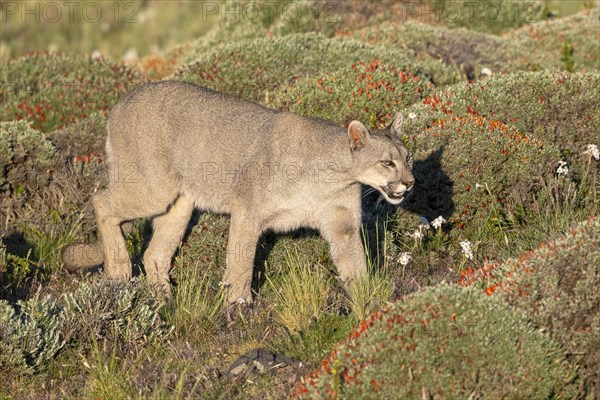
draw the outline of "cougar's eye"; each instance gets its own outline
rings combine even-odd
[[[381,161],[381,164],[386,167],[392,167],[394,165],[392,161],[388,160],[383,160],[385,161]]]

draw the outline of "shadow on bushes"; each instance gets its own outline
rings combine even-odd
[[[431,152],[427,158],[420,160],[415,160],[413,167],[413,172],[416,182],[412,193],[400,207],[418,216],[424,216],[430,221],[441,215],[448,221],[456,209],[453,199],[453,182],[443,170],[440,160],[444,151],[443,144],[435,151]],[[363,194],[363,220],[366,230],[366,242],[369,255],[375,269],[380,268],[384,263],[386,233],[390,234],[396,231],[398,224],[403,223],[403,219],[395,217],[398,207],[391,205],[383,200],[378,192],[367,195]]]

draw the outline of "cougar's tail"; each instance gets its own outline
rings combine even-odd
[[[102,264],[104,260],[102,246],[100,242],[93,244],[73,244],[68,246],[63,250],[62,259],[64,267],[67,271],[72,272],[80,271],[94,268]]]

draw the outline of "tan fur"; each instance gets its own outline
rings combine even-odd
[[[399,138],[402,121],[401,114],[387,130],[370,132],[359,121],[352,121],[347,131],[326,121],[278,111],[187,83],[169,81],[143,85],[128,95],[115,106],[109,117],[106,149],[110,176],[108,188],[93,198],[101,244],[70,246],[64,254],[65,267],[71,271],[103,262],[105,273],[114,278],[129,279],[132,271],[121,228],[122,222],[144,217],[153,217],[154,233],[143,260],[148,279],[168,289],[171,258],[180,242],[194,208],[231,215],[224,281],[228,288],[228,301],[251,301],[251,279],[257,241],[264,230],[288,231],[303,227],[317,229],[330,244],[332,257],[343,280],[347,283],[366,272],[364,253],[360,236],[361,216],[360,183],[372,186],[393,204],[399,204],[414,184],[411,157]]]

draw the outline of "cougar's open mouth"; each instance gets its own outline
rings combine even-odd
[[[408,193],[408,191],[405,191],[400,194],[395,194],[393,191],[386,187],[387,188],[382,188],[382,191],[389,202],[395,205],[396,205],[400,204]]]

